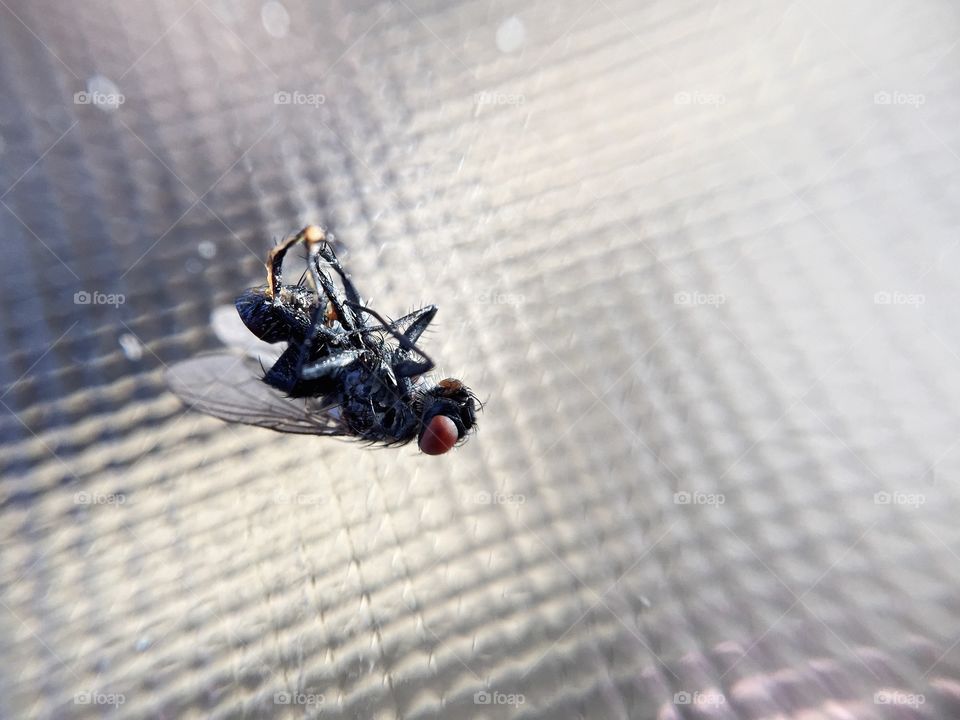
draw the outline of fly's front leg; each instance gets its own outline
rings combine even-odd
[[[322,256],[321,242],[310,243],[308,261],[309,268],[317,288],[325,294],[337,319],[347,331],[355,330],[360,323],[357,316],[347,308],[344,301],[332,280],[321,268],[320,263]],[[322,307],[325,304],[321,301],[318,305]]]
[[[405,335],[393,328],[395,324],[389,323],[378,313],[370,308],[353,304],[348,301],[349,305],[359,312],[367,313],[376,319],[392,335],[396,338],[401,348],[410,353],[415,353],[421,357],[420,361],[406,358],[394,364],[393,370],[397,378],[417,376],[428,372],[434,368],[435,364],[430,357]],[[429,321],[423,324],[423,329]]]
[[[317,232],[323,238],[323,231],[316,226],[308,226],[295,235],[285,240],[270,250],[266,263],[268,292],[272,300],[278,297],[282,284],[282,266],[284,258],[289,249],[300,242],[309,241],[309,237],[317,237]]]
[[[330,245],[326,243],[319,249],[319,253],[323,260],[331,266],[338,274],[344,286],[346,297],[348,301],[357,305],[362,305],[361,297],[350,276],[345,270]]]
[[[435,305],[429,305],[406,315],[398,319],[393,323],[408,340],[412,343],[416,343],[419,338],[430,324],[437,313],[438,309]]]
[[[342,346],[357,326],[363,324],[349,307],[350,301],[344,301],[330,277],[321,269],[320,262],[325,244],[325,238],[319,228],[313,226],[314,232],[308,227],[304,232],[309,251],[308,264],[318,291],[322,290],[336,316],[344,330],[338,332],[327,325],[328,316],[326,304],[319,298],[312,317],[311,326],[300,348],[297,375],[304,380],[319,380],[333,376],[341,369],[352,363],[362,355],[363,349]],[[314,358],[318,342],[324,343],[327,349],[323,357]]]

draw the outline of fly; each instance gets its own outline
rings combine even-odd
[[[292,433],[351,437],[382,445],[402,445],[416,438],[421,451],[432,456],[447,452],[476,428],[477,397],[459,380],[450,377],[430,385],[421,378],[434,368],[434,361],[416,344],[438,311],[432,304],[395,320],[388,320],[364,303],[320,226],[309,226],[272,249],[267,257],[267,284],[249,289],[237,298],[234,305],[244,326],[254,337],[235,337],[231,343],[248,353],[225,352],[203,355],[178,363],[167,371],[168,386],[190,407],[221,419]],[[283,284],[282,266],[286,252],[302,242],[307,248],[307,272],[296,285]],[[273,350],[269,370],[256,361],[252,346],[269,344],[286,349]],[[308,273],[313,280],[313,289],[302,282]]]

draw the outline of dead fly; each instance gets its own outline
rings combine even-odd
[[[191,407],[224,420],[260,426],[283,432],[350,437],[387,445],[404,444],[416,438],[422,452],[433,455],[446,453],[475,427],[478,400],[463,383],[450,377],[430,386],[421,379],[435,364],[416,343],[438,311],[433,304],[390,322],[364,304],[320,227],[309,226],[268,253],[266,285],[247,290],[234,303],[245,328],[257,338],[237,336],[215,321],[215,330],[231,344],[247,350],[247,357],[230,351],[201,356],[177,364],[168,371],[167,380],[172,390]],[[287,251],[301,242],[307,247],[307,271],[313,282],[313,289],[302,282],[294,285],[282,283],[282,264]],[[273,348],[268,371],[262,364],[264,344],[287,344],[281,352]],[[342,289],[333,280],[335,272]]]

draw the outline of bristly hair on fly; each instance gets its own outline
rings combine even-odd
[[[429,304],[390,321],[365,302],[334,251],[334,238],[318,226],[309,226],[271,249],[266,258],[266,284],[248,289],[236,299],[235,308],[249,337],[233,344],[236,332],[217,333],[250,357],[227,351],[175,364],[167,373],[168,384],[184,401],[200,411],[233,422],[245,423],[284,432],[346,437],[384,446],[402,445],[416,439],[422,452],[433,455],[443,454],[464,441],[477,428],[476,415],[485,406],[463,382],[451,377],[433,383],[425,377],[436,365],[418,343],[439,309]],[[294,285],[283,283],[283,261],[289,249],[302,246],[306,249],[305,269]],[[257,354],[250,351],[253,344],[284,349]],[[263,361],[264,355],[271,357],[269,367]]]

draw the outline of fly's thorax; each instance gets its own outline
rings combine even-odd
[[[393,382],[392,378],[381,358],[365,357],[342,372],[339,402],[346,421],[357,434],[366,439],[390,442],[405,442],[415,438],[418,427],[418,417],[414,406],[409,380],[401,381],[399,385]]]

